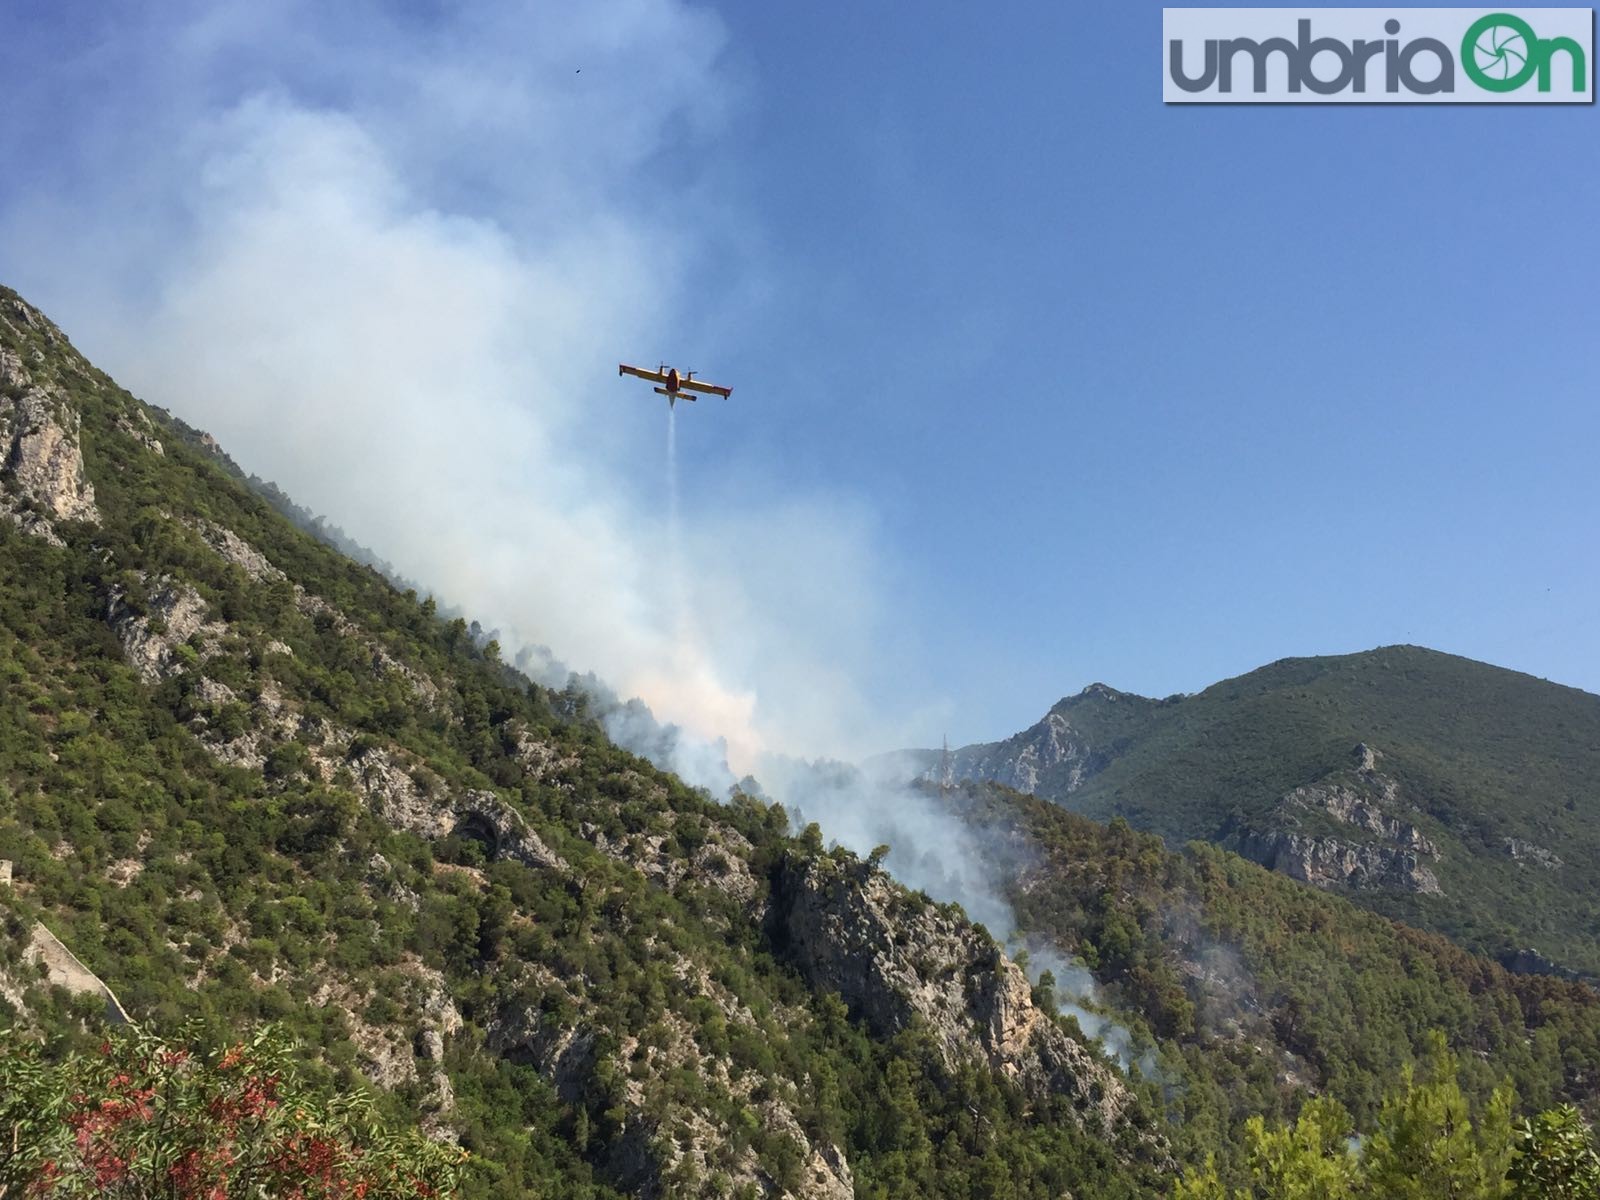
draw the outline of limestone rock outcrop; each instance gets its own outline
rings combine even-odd
[[[113,592],[105,617],[123,645],[125,658],[145,682],[153,684],[181,672],[199,658],[202,652],[193,648],[193,639],[205,645],[226,634],[226,626],[208,619],[209,610],[205,601],[193,588],[166,578],[150,582],[151,594],[143,604],[133,604],[125,593]]]
[[[389,824],[433,841],[454,834],[480,842],[488,859],[507,858],[535,868],[568,871],[567,863],[544,843],[512,807],[487,790],[470,790],[458,795],[439,787],[424,775],[421,781],[388,750],[378,746],[360,750],[346,762],[361,790]]]
[[[1439,848],[1416,824],[1395,814],[1404,805],[1398,782],[1378,770],[1379,754],[1363,742],[1352,749],[1352,768],[1334,772],[1318,782],[1293,789],[1282,798],[1265,823],[1233,829],[1227,843],[1243,857],[1318,888],[1393,891],[1435,895],[1444,893],[1430,862],[1442,857]],[[1303,830],[1307,823],[1348,827],[1351,835]]]
[[[28,387],[15,395],[16,382],[29,378],[17,355],[0,352],[0,508],[27,531],[56,544],[62,544],[55,523],[74,520],[98,525],[100,518],[92,485],[87,481],[81,449],[79,416],[68,404],[39,387]]]
[[[1333,837],[1320,837],[1278,830],[1252,831],[1241,833],[1233,843],[1238,853],[1266,867],[1322,889],[1345,887],[1360,890],[1387,890],[1439,895],[1443,890],[1434,871],[1423,862],[1421,853],[1415,849],[1361,843]]]
[[[1546,848],[1516,837],[1505,837],[1503,842],[1507,855],[1519,864],[1535,866],[1547,870],[1556,870],[1565,866],[1565,862],[1552,851]]]
[[[785,865],[774,891],[775,920],[793,960],[816,989],[836,992],[879,1036],[891,1036],[920,1020],[939,1042],[947,1059],[983,1062],[1036,1097],[1048,1092],[1069,1096],[1083,1125],[1109,1133],[1121,1125],[1134,1099],[1116,1073],[1033,1002],[1030,986],[1022,971],[959,913],[904,891],[868,863],[824,856]]]
[[[1123,749],[1114,741],[1093,737],[1087,731],[1102,723],[1107,712],[1135,716],[1161,706],[1162,702],[1120,691],[1101,683],[1092,683],[1076,695],[1062,699],[1035,725],[1003,741],[961,747],[923,771],[923,778],[937,783],[947,767],[952,783],[965,780],[994,782],[1024,793],[1044,795],[1059,802],[1104,770]]]

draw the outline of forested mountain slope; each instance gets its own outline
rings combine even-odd
[[[40,922],[113,990],[131,1019],[170,1035],[191,1018],[216,1043],[255,1021],[284,1022],[344,1090],[370,1080],[392,1108],[474,1151],[473,1195],[814,1195],[1155,1195],[1168,1156],[1153,1113],[1109,1064],[1034,1003],[1026,980],[985,933],[851,857],[790,836],[783,810],[748,799],[720,805],[606,742],[578,695],[533,687],[433,608],[299,531],[232,473],[212,441],[138,402],[82,359],[42,314],[3,291],[0,321],[0,861],[0,1019],[45,1034],[91,1039],[106,1018],[106,999],[41,958]]]
[[[1192,695],[1153,701],[1096,684],[1057,704],[1039,724],[1003,742],[964,748],[951,756],[955,777],[998,781],[1104,821],[1119,816],[1178,845],[1193,838],[1217,842],[1304,881],[1345,892],[1368,907],[1447,934],[1466,946],[1535,969],[1553,969],[1548,960],[1585,973],[1600,973],[1600,755],[1600,697],[1499,668],[1416,647],[1396,646],[1348,656],[1284,660]]]
[[[1156,836],[1137,832],[1121,819],[1104,826],[1051,803],[994,785],[967,783],[944,791],[944,801],[987,835],[984,840],[1021,924],[1044,944],[1072,948],[1096,980],[1096,991],[1142,1046],[1152,1034],[1159,1048],[1151,1074],[1165,1082],[1177,1142],[1190,1156],[1235,1144],[1239,1123],[1253,1115],[1291,1115],[1310,1094],[1331,1096],[1352,1112],[1358,1128],[1369,1131],[1403,1064],[1425,1061],[1432,1031],[1442,1032],[1461,1059],[1461,1085],[1480,1103],[1508,1079],[1529,1109],[1573,1099],[1590,1108],[1600,1101],[1600,994],[1580,983],[1512,973],[1449,942],[1364,910],[1346,898],[1311,889],[1200,841],[1175,854]]]
[[[1150,1197],[1168,1194],[1179,1168],[1215,1152],[1224,1178],[1239,1179],[1238,1130],[1249,1115],[1292,1116],[1315,1093],[1337,1096],[1369,1128],[1380,1094],[1440,1031],[1461,1052],[1463,1083],[1477,1103],[1510,1077],[1527,1108],[1596,1100],[1600,997],[1580,984],[1522,976],[1210,847],[1184,849],[993,786],[928,790],[976,828],[1021,929],[987,931],[841,849],[756,795],[711,798],[606,741],[584,691],[532,685],[457,620],[312,537],[241,476],[212,440],[122,391],[15,294],[0,290],[0,1021],[62,1049],[96,1042],[109,1019],[216,1046],[263,1022],[279,1022],[299,1038],[310,1071],[343,1091],[372,1087],[386,1112],[473,1151],[467,1192],[475,1196]],[[1123,754],[1164,704],[1106,702],[1097,734]],[[991,935],[1021,937],[1056,977],[1035,987]],[[1329,771],[1388,771],[1330,743]]]

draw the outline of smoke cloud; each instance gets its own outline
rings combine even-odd
[[[0,216],[11,281],[50,311],[91,355],[137,393],[216,435],[236,458],[452,604],[500,630],[509,644],[543,644],[705,740],[725,739],[733,765],[747,771],[764,752],[857,753],[891,732],[860,684],[883,664],[884,569],[870,511],[851,495],[760,495],[729,476],[729,503],[697,508],[678,539],[667,536],[664,405],[616,379],[616,362],[670,345],[691,356],[728,343],[739,308],[764,287],[758,232],[683,166],[713,143],[739,93],[720,66],[726,36],[714,14],[676,0],[531,6],[506,0],[434,8],[359,1],[345,5],[178,4],[83,14],[81,43],[23,24],[0,54],[16,109],[52,113],[51,169],[9,177]],[[686,307],[665,302],[679,281],[733,254],[734,267]],[[8,162],[39,157],[21,120],[0,130]],[[655,184],[670,161],[673,187]]]
[[[753,495],[679,522],[663,412],[619,404],[614,364],[633,347],[714,346],[728,337],[737,308],[763,289],[759,252],[745,257],[722,302],[702,288],[692,317],[663,302],[662,281],[691,276],[711,253],[761,243],[758,228],[717,203],[682,164],[717,135],[739,97],[717,69],[726,37],[714,15],[677,0],[532,6],[501,0],[449,7],[295,3],[179,3],[80,13],[78,42],[19,20],[0,56],[15,109],[52,114],[47,130],[22,120],[0,126],[6,162],[46,161],[49,168],[10,176],[0,213],[14,283],[53,314],[97,361],[139,394],[216,435],[245,469],[274,481],[450,604],[494,627],[531,675],[564,683],[563,659],[588,671],[611,737],[719,796],[748,771],[791,810],[859,853],[890,844],[887,866],[904,882],[962,906],[1004,941],[1016,924],[972,829],[899,780],[834,761],[922,738],[867,703],[864,676],[894,671],[886,560],[870,511],[851,495]],[[1063,995],[1092,998],[1094,982],[1062,963],[1053,966]],[[1079,1023],[1125,1055],[1125,1033],[1080,1009]],[[672,162],[673,188],[648,186]]]
[[[1037,984],[1047,970],[1053,978],[1058,1011],[1074,1018],[1087,1036],[1100,1042],[1109,1056],[1126,1072],[1136,1065],[1146,1079],[1159,1079],[1159,1068],[1152,1048],[1136,1048],[1132,1033],[1105,1012],[1105,1002],[1097,981],[1082,962],[1065,958],[1055,946],[1026,937],[1023,947],[1026,951],[1030,978]]]

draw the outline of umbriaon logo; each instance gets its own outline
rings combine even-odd
[[[1166,9],[1164,14],[1165,100],[1170,103],[1592,103],[1593,9]]]

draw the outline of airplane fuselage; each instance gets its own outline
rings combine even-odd
[[[696,393],[729,398],[732,389],[695,379],[692,373],[684,374],[673,368],[663,366],[655,371],[626,364],[619,364],[619,375],[632,375],[659,385],[652,390],[669,398],[669,403],[674,403],[677,398],[696,399]]]

